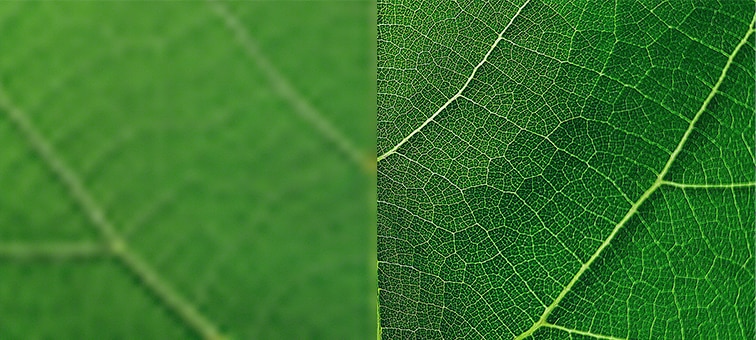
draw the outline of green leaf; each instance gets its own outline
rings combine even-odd
[[[380,322],[383,338],[546,339],[752,339],[756,336],[754,312],[754,2],[745,1],[521,1],[385,1],[378,4],[378,247]]]
[[[371,95],[371,34],[374,23],[370,2],[62,1],[5,1],[0,4],[0,230],[0,339],[233,339],[362,338],[375,332],[374,259],[365,251],[373,246],[374,177],[369,167],[372,161],[374,99]]]

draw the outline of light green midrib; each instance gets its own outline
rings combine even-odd
[[[696,123],[705,111],[711,101],[718,91],[726,76],[727,72],[741,48],[748,42],[748,39],[754,31],[754,23],[756,23],[756,15],[755,13],[745,35],[737,45],[725,64],[717,81],[690,123],[677,146],[672,153],[654,182],[631,207],[625,215],[615,227],[590,258],[582,265],[578,271],[550,305],[547,307],[539,319],[526,331],[515,337],[515,340],[523,339],[531,335],[538,329],[547,325],[546,321],[548,317],[558,305],[579,279],[612,241],[616,235],[637,211],[640,206],[662,185],[672,183],[664,180],[664,178],[668,172],[676,158],[679,155],[690,135],[693,131]]]

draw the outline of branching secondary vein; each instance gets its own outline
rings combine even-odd
[[[119,260],[131,273],[139,278],[141,283],[184,322],[190,328],[206,339],[219,339],[223,338],[215,325],[197,311],[193,305],[183,298],[172,288],[149,266],[132,251],[83,184],[76,173],[71,170],[24,113],[12,103],[4,88],[0,85],[0,108],[10,120],[26,138],[31,148],[40,155],[42,159],[68,190],[72,198],[79,204],[100,234],[109,252]]]
[[[295,90],[260,50],[258,46],[238,19],[221,2],[214,0],[208,0],[214,13],[222,19],[228,29],[232,31],[237,41],[248,55],[256,64],[258,68],[267,77],[275,91],[292,105],[296,114],[315,127],[318,132],[335,145],[354,162],[361,167],[366,167],[369,172],[373,172],[374,164],[373,160],[366,160],[367,156],[337,129],[316,109]]]
[[[500,41],[504,40],[504,34],[520,14],[525,7],[529,4],[530,0],[527,0],[517,11],[504,28],[480,62],[473,69],[471,74],[457,93],[450,98],[432,115],[418,127],[391,149],[383,154],[377,157],[377,163],[394,153],[404,144],[411,139],[414,135],[418,133],[427,125],[431,122],[452,103],[457,99],[460,98],[476,74],[479,68],[483,66]]]
[[[689,137],[693,131],[697,122],[706,110],[709,104],[718,91],[725,78],[728,71],[740,49],[748,42],[750,37],[754,32],[754,23],[756,23],[756,15],[755,13],[745,35],[737,45],[725,64],[717,81],[697,112],[693,118],[678,144],[672,153],[654,182],[641,196],[633,205],[598,248],[580,268],[551,304],[547,306],[539,319],[528,329],[516,337],[516,340],[523,339],[530,336],[537,330],[548,325],[547,321],[548,317],[556,308],[578,280],[611,242],[616,235],[635,214],[643,203],[662,185],[672,183],[664,180],[665,177],[675,160],[682,150]]]

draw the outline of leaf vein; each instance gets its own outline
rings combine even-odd
[[[504,40],[503,35],[530,2],[530,0],[527,0],[518,10],[506,25],[483,58],[473,69],[471,74],[457,93],[450,98],[432,115],[418,127],[391,149],[383,154],[377,157],[377,163],[394,153],[404,144],[427,125],[431,122],[452,103],[457,99],[461,97],[464,91],[472,81],[478,71],[487,61],[489,57],[498,45],[500,41]]]
[[[243,48],[245,53],[251,58],[268,79],[272,88],[292,105],[296,114],[309,123],[322,135],[328,140],[336,145],[340,151],[356,164],[372,174],[374,167],[374,162],[368,157],[349,139],[330,122],[292,86],[262,52],[257,44],[237,17],[229,11],[229,9],[216,0],[207,0],[215,14],[223,20],[225,25],[235,36],[237,43]]]
[[[754,31],[754,23],[756,23],[756,13],[755,13],[745,35],[737,45],[725,64],[717,81],[690,122],[686,130],[677,146],[672,153],[654,182],[631,207],[619,223],[613,229],[609,235],[589,259],[589,260],[582,265],[578,271],[569,282],[562,290],[554,301],[544,311],[540,318],[528,329],[516,337],[516,340],[523,339],[532,335],[536,330],[547,325],[547,318],[558,306],[561,301],[590,266],[609,245],[616,235],[635,214],[643,203],[660,187],[665,183],[664,179],[675,160],[682,150],[691,133],[693,132],[696,123],[707,108],[712,99],[717,93],[726,76],[728,70],[741,48],[747,43],[749,38]]]
[[[72,171],[44,137],[38,130],[24,112],[13,104],[3,86],[0,84],[0,108],[25,137],[30,147],[37,153],[54,174],[68,190],[71,197],[83,210],[103,239],[104,245],[112,255],[121,262],[128,271],[137,276],[145,289],[155,294],[160,302],[177,315],[182,322],[205,339],[223,339],[216,326],[162,279],[152,268],[143,261],[132,251],[101,208],[88,191],[76,173]]]

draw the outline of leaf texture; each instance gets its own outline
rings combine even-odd
[[[371,7],[368,2],[330,3],[183,1],[9,1],[0,3],[0,241],[0,339],[149,339],[360,338],[375,331],[370,275],[375,265],[364,252],[375,241],[370,237],[374,178],[366,169],[374,136],[371,116],[354,112],[372,112],[375,100],[370,95]]]
[[[754,311],[754,2],[745,1],[652,1],[620,0],[603,2],[526,0],[522,1],[383,1],[378,4],[378,247],[380,324],[383,338],[546,339],[750,339],[756,336]]]

